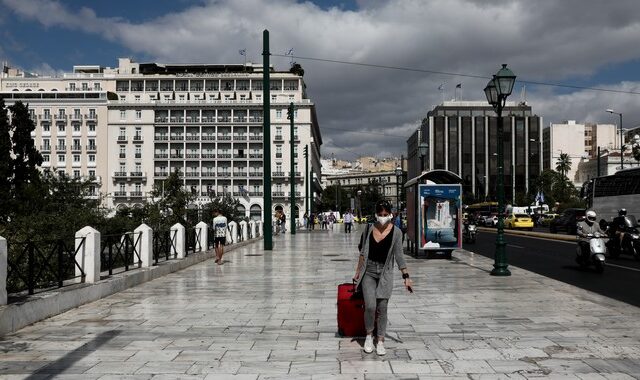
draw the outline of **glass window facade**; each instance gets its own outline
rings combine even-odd
[[[476,199],[484,199],[485,193],[485,187],[486,179],[485,175],[486,165],[486,152],[485,147],[486,143],[485,132],[486,134],[485,119],[483,116],[478,116],[474,118],[475,138],[475,165],[476,187],[475,191]]]
[[[433,169],[445,169],[445,126],[444,117],[436,116],[438,117],[434,117],[434,141],[433,145],[434,153],[434,158]]]
[[[457,174],[461,174],[459,172],[458,135],[458,118],[455,116],[448,118],[448,170]]]
[[[472,164],[473,160],[472,143],[472,134],[471,117],[462,117],[460,126],[461,130],[461,149],[462,171],[460,175],[463,180],[463,191],[466,193],[473,193],[472,182]]]

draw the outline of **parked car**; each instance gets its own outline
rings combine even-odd
[[[561,215],[551,221],[549,226],[551,233],[556,233],[559,231],[564,231],[568,234],[573,235],[577,234],[577,223],[581,221],[585,218],[586,209],[580,208],[572,208],[564,210]]]
[[[533,221],[529,215],[525,214],[517,213],[519,214],[512,214],[508,216],[505,220],[505,228],[510,229],[525,229],[532,230],[534,225]]]
[[[541,215],[538,220],[538,224],[541,226],[545,227],[549,227],[551,222],[559,216],[558,214],[554,213],[547,213]]]

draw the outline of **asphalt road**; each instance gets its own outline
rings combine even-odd
[[[640,262],[630,256],[622,255],[616,259],[607,258],[604,273],[598,275],[592,267],[583,270],[575,263],[576,249],[576,243],[505,234],[507,245],[507,255],[509,264],[612,298],[640,307],[640,290],[638,286],[640,282]],[[493,259],[494,257],[496,235],[495,231],[479,231],[476,244],[464,244],[463,248]]]

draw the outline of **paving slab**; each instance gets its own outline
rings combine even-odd
[[[337,228],[333,231],[281,235],[274,238],[274,251],[264,252],[261,241],[230,252],[223,266],[207,261],[42,321],[0,338],[0,379],[44,379],[56,375],[55,379],[240,379],[306,379],[313,380],[336,379],[364,380],[379,379],[640,379],[640,309],[512,266],[512,277],[491,277],[492,260],[466,251],[455,251],[452,260],[425,260],[406,257],[416,293],[407,294],[397,271],[395,288],[389,304],[389,322],[385,357],[362,352],[363,339],[336,335],[336,286],[351,279],[357,258],[358,233],[346,234]]]

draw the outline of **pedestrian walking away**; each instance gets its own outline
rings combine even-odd
[[[391,295],[393,287],[393,268],[395,262],[401,272],[405,287],[409,292],[413,293],[412,284],[404,258],[402,243],[402,231],[392,223],[391,204],[386,200],[377,201],[375,206],[376,222],[371,228],[366,227],[361,238],[362,244],[354,278],[357,286],[361,285],[365,303],[365,311],[364,315],[366,334],[364,349],[365,353],[371,353],[374,348],[373,335],[376,313],[378,313],[376,353],[380,355],[385,355],[384,340],[387,322],[387,311],[388,301]]]
[[[280,214],[281,232],[284,234],[286,231],[287,230],[286,225],[286,217],[283,211]]]
[[[226,237],[227,229],[228,225],[226,217],[222,215],[220,209],[214,209],[213,214],[214,244],[216,257],[215,262],[219,265],[223,264],[224,245],[226,244]]]
[[[345,225],[345,233],[351,233],[352,226],[354,217],[350,209],[348,210],[347,210],[343,217],[343,221]]]

